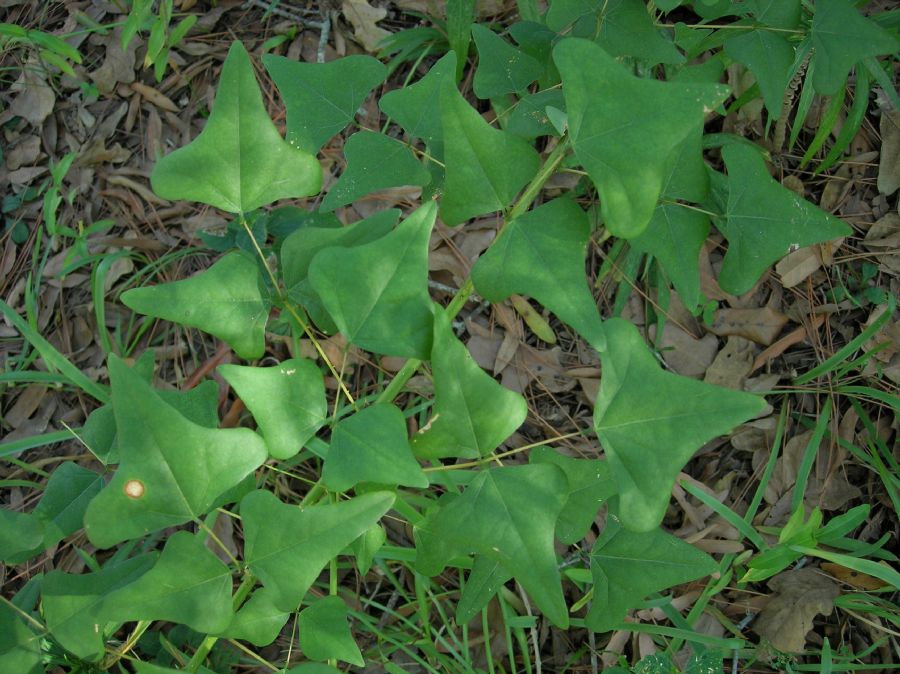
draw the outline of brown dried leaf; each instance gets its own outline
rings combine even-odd
[[[656,325],[649,328],[650,336],[660,350],[666,364],[675,372],[684,376],[696,378],[702,377],[714,360],[718,349],[718,339],[709,333],[698,339],[674,324],[667,324],[659,341],[656,340]]]
[[[787,316],[769,307],[764,307],[753,309],[722,309],[716,312],[710,331],[720,336],[729,336],[736,335],[761,344],[767,345],[771,344],[781,331],[788,320]]]
[[[387,9],[373,7],[365,0],[343,0],[342,12],[354,29],[354,38],[369,52],[376,52],[381,41],[392,34],[375,24],[387,16]]]
[[[140,82],[135,81],[130,85],[132,90],[136,92],[146,100],[160,109],[172,112],[179,112],[178,106],[169,98],[156,89]]]
[[[720,352],[707,370],[704,378],[704,382],[738,390],[742,390],[744,381],[751,371],[754,358],[755,348],[753,342],[742,337],[734,335],[729,337],[724,348]]]
[[[782,258],[775,266],[775,270],[781,278],[782,286],[786,288],[794,287],[810,276],[822,266],[821,259],[812,245],[795,251]]]
[[[9,170],[15,170],[21,167],[34,164],[40,154],[41,139],[36,135],[31,135],[24,138],[6,153],[6,165]]]
[[[5,420],[12,428],[16,429],[22,426],[34,413],[38,408],[46,395],[48,390],[46,386],[38,384],[31,384],[24,389],[16,399],[15,403],[5,415]]]
[[[900,110],[883,110],[879,126],[882,139],[882,143],[877,181],[878,192],[889,196],[900,187]]]
[[[106,54],[103,64],[88,75],[102,95],[111,95],[119,83],[128,84],[135,81],[135,52],[140,40],[132,40],[127,49],[123,50],[121,46],[121,29],[117,29],[105,39]]]
[[[819,614],[828,615],[832,612],[834,599],[840,595],[839,586],[827,576],[812,568],[804,568],[782,573],[768,581],[768,586],[776,593],[764,608],[755,622],[754,631],[769,642],[781,652],[798,653],[804,650],[807,634],[812,628],[813,619]]]
[[[30,62],[25,65],[19,79],[10,87],[9,92],[17,94],[9,108],[0,120],[5,121],[15,116],[22,117],[35,127],[40,127],[53,110],[56,102],[56,97],[52,88],[42,76],[42,72],[36,63]]]

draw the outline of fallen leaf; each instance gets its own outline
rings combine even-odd
[[[797,328],[787,335],[783,337],[764,350],[755,358],[752,366],[751,373],[763,366],[766,362],[775,358],[782,354],[791,346],[811,337],[811,333],[819,328],[825,322],[825,316],[822,314],[817,314],[812,319],[812,325],[808,327],[804,325]]]
[[[900,110],[883,110],[879,126],[882,139],[882,143],[877,181],[878,192],[889,196],[900,187]]]
[[[139,40],[132,40],[127,49],[123,50],[121,46],[121,29],[117,29],[106,38],[106,56],[101,66],[88,75],[102,95],[111,95],[119,83],[129,84],[135,80],[135,53]]]
[[[782,652],[795,653],[803,652],[806,641],[806,635],[812,628],[813,619],[820,614],[828,616],[832,611],[834,599],[840,595],[839,586],[829,578],[813,568],[804,568],[782,573],[769,580],[768,585],[775,593],[758,617],[753,630],[762,637],[770,642],[773,647]]]
[[[40,147],[41,143],[40,138],[36,135],[31,135],[24,138],[6,153],[6,165],[9,170],[15,170],[23,166],[34,164],[40,153]]]
[[[696,378],[702,377],[714,360],[718,349],[718,340],[713,334],[707,334],[698,339],[676,325],[670,323],[665,326],[661,339],[656,340],[656,326],[651,326],[649,330],[651,338],[660,352],[666,364],[675,372],[684,376]]]
[[[821,564],[821,569],[837,580],[845,583],[857,589],[872,591],[880,589],[888,585],[883,581],[874,577],[835,563],[826,562]]]
[[[134,82],[130,85],[131,89],[140,95],[146,100],[160,109],[172,112],[179,112],[178,106],[169,98],[156,89],[139,82]]]
[[[782,286],[786,288],[794,287],[810,276],[821,267],[822,263],[814,247],[810,246],[795,251],[789,254],[776,263],[775,270],[781,278]]]
[[[387,16],[387,9],[373,7],[365,0],[344,0],[342,10],[344,15],[353,27],[356,40],[369,52],[377,52],[381,41],[392,34],[375,24]]]
[[[725,347],[720,351],[713,362],[707,370],[704,378],[704,382],[717,385],[736,390],[742,390],[743,384],[752,367],[754,356],[754,343],[736,334],[728,337]]]
[[[18,80],[10,87],[9,92],[17,94],[11,105],[0,120],[5,121],[16,116],[22,117],[35,127],[40,127],[53,110],[56,102],[56,97],[53,89],[42,76],[42,70],[36,63],[32,62],[23,66],[23,71]]]
[[[715,334],[721,336],[737,335],[757,343],[767,345],[771,344],[781,331],[788,320],[787,316],[769,307],[753,309],[722,309],[716,312],[710,331]]]

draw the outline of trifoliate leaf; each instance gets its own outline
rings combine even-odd
[[[622,319],[614,318],[606,321],[607,350],[601,353],[603,375],[595,404],[594,421],[596,431],[606,454],[620,498],[620,517],[625,527],[638,532],[649,531],[659,525],[667,507],[672,487],[679,472],[694,453],[706,442],[754,416],[764,407],[764,400],[760,397],[707,384],[664,371],[647,347],[634,325]]]
[[[703,124],[704,111],[715,107],[727,96],[727,87],[694,83],[672,83],[635,77],[598,46],[588,41],[572,38],[563,40],[554,48],[554,58],[562,76],[571,140],[576,155],[598,188],[605,225],[613,234],[626,238],[637,236],[646,228],[683,142]],[[635,110],[657,110],[665,113],[650,115],[635,115]]]
[[[566,500],[567,482],[564,473],[556,466],[544,464],[494,468],[480,472],[461,495],[451,500],[431,514],[416,527],[417,551],[416,569],[427,575],[437,575],[453,558],[473,552],[496,560],[521,583],[539,609],[557,626],[564,629],[568,626],[568,611],[564,600],[553,540],[555,524]]]
[[[520,395],[503,387],[476,363],[466,348],[453,334],[448,316],[441,308],[434,308],[434,345],[431,353],[435,398],[431,420],[412,440],[412,447],[417,456],[428,458],[456,457],[475,458],[488,455],[523,423],[527,415],[527,405]]]
[[[754,148],[735,142],[723,148],[722,153],[728,172],[728,197],[725,217],[716,220],[715,224],[728,240],[728,247],[718,281],[724,291],[737,295],[747,292],[770,266],[792,250],[850,234],[851,230],[844,222],[822,210],[772,179],[766,170],[762,157]]]
[[[349,138],[344,147],[344,154],[347,165],[337,182],[330,188],[321,205],[322,210],[328,211],[353,202],[361,197],[384,189],[409,185],[425,186],[431,179],[431,175],[415,157],[408,146],[383,134],[370,131],[360,131]]]
[[[637,606],[650,594],[705,576],[716,570],[716,563],[708,554],[659,529],[638,533],[627,530],[611,518],[591,552],[591,568],[594,584],[593,600],[585,624],[594,631],[609,631],[623,622],[627,609]]]
[[[427,287],[428,267],[427,257],[430,234],[436,218],[436,204],[429,202],[415,211],[392,232],[373,242],[351,248],[331,248],[318,252],[309,267],[309,282],[336,325],[349,342],[363,349],[381,354],[427,359],[431,349],[431,302]]]
[[[346,491],[360,482],[365,481],[386,485],[402,485],[423,488],[428,486],[428,479],[414,457],[407,438],[406,421],[402,411],[392,404],[374,404],[338,422],[333,429],[330,445],[322,475],[323,482],[331,491]]]
[[[513,294],[521,294],[533,297],[599,349],[603,346],[603,330],[597,305],[590,291],[584,269],[585,254],[590,235],[590,224],[584,211],[571,199],[561,198],[545,204],[507,223],[498,240],[479,258],[472,271],[472,279],[477,290],[484,298],[493,302],[503,301]]]
[[[295,610],[324,567],[347,546],[373,525],[387,512],[394,502],[394,494],[387,492],[374,492],[335,504],[319,505],[302,509],[283,503],[270,492],[255,490],[242,499],[240,508],[244,526],[245,548],[244,557],[251,570],[264,584],[277,592],[276,607],[286,611]]]
[[[162,158],[155,167],[151,178],[153,190],[164,199],[197,201],[234,213],[247,212],[280,199],[314,195],[320,190],[322,179],[321,167],[313,156],[288,144],[281,136],[266,112],[252,66],[246,51],[240,42],[234,42],[223,66],[214,106],[202,132],[194,141]]]
[[[226,255],[205,271],[184,280],[126,291],[121,298],[123,303],[134,311],[202,330],[228,343],[241,358],[250,359],[261,358],[265,349],[265,330],[270,304],[260,291],[257,263],[246,254],[235,252]]]
[[[266,442],[270,455],[278,459],[287,459],[297,454],[303,446],[322,426],[326,419],[326,401],[323,375],[314,362],[302,359],[289,359],[274,367],[254,367],[234,365],[222,365],[217,369],[234,389],[253,415]]]
[[[263,57],[263,62],[283,97],[287,114],[287,141],[306,152],[315,154],[334,136],[350,124],[372,90],[384,81],[388,71],[386,66],[373,57],[365,55],[354,55],[323,63],[311,63],[294,61],[281,56],[268,54]]]
[[[258,435],[247,429],[209,429],[193,423],[163,401],[158,394],[119,358],[111,354],[109,362],[113,406],[119,431],[118,444],[121,462],[111,482],[90,502],[85,515],[85,528],[92,543],[101,548],[108,548],[120,542],[195,519],[209,511],[221,495],[237,485],[263,463],[267,455],[265,444]]]

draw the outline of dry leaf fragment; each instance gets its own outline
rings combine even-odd
[[[106,56],[102,65],[94,71],[89,74],[90,79],[94,82],[101,94],[106,95],[112,94],[118,84],[123,83],[128,84],[135,81],[135,52],[138,44],[138,40],[132,40],[127,49],[123,50],[121,46],[121,29],[118,29],[106,38]]]
[[[775,270],[781,278],[782,286],[786,288],[794,287],[810,276],[821,267],[821,261],[814,247],[808,246],[795,251],[782,258],[775,266]]]
[[[344,0],[342,10],[344,15],[354,28],[354,38],[369,52],[376,52],[381,41],[391,34],[378,26],[375,24],[386,17],[387,9],[373,7],[365,0]]]
[[[888,585],[883,581],[874,577],[835,563],[826,562],[821,564],[821,569],[837,580],[852,586],[857,589],[872,591],[880,589]]]
[[[139,94],[147,101],[159,108],[171,112],[178,112],[179,108],[172,100],[154,88],[139,82],[133,82],[130,86],[132,90]]]
[[[782,573],[769,580],[768,585],[775,593],[758,617],[754,629],[761,637],[769,641],[773,647],[782,652],[795,653],[802,652],[805,646],[807,633],[812,629],[813,620],[817,614],[828,615],[833,611],[833,602],[840,594],[839,585],[812,567]]]
[[[788,320],[787,316],[769,307],[752,309],[722,309],[716,312],[710,331],[718,336],[729,336],[736,335],[761,344],[767,345],[771,344],[781,331]]]
[[[719,353],[711,365],[707,370],[704,378],[704,382],[738,390],[742,390],[744,381],[750,372],[754,357],[754,343],[738,335],[733,335],[728,338],[725,346]]]
[[[17,94],[9,108],[0,118],[0,122],[4,122],[16,116],[24,118],[35,127],[40,127],[53,110],[56,102],[56,97],[52,88],[42,76],[41,70],[35,62],[29,62],[23,67],[23,71],[18,80],[10,87],[9,91]]]
[[[878,191],[883,194],[890,195],[900,187],[900,110],[883,110],[880,122],[880,132],[882,140],[879,169],[877,180]]]
[[[651,326],[649,330],[651,338],[659,349],[666,364],[675,372],[684,376],[696,378],[702,377],[714,360],[718,349],[718,340],[714,335],[708,334],[699,339],[673,324],[667,324],[660,340],[656,340],[656,326]]]

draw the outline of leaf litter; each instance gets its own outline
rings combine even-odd
[[[196,135],[211,104],[212,74],[225,58],[230,38],[220,32],[226,27],[258,50],[278,18],[238,2],[196,3],[175,3],[199,16],[197,28],[171,57],[174,66],[159,83],[140,63],[147,46],[141,36],[123,51],[118,30],[81,39],[80,47],[91,66],[75,66],[79,80],[47,73],[33,58],[3,57],[20,72],[3,91],[4,154],[0,182],[11,208],[4,203],[5,229],[0,244],[0,297],[21,314],[31,310],[41,334],[93,379],[107,382],[104,347],[128,317],[117,298],[149,258],[198,241],[197,233],[213,222],[228,223],[219,212],[157,198],[149,187],[149,174],[158,154]],[[758,285],[735,297],[717,286],[724,250],[722,237],[712,233],[701,253],[701,291],[719,305],[710,322],[693,321],[688,331],[659,302],[658,289],[636,279],[632,291],[643,315],[639,323],[670,370],[745,391],[756,372],[774,389],[825,358],[875,320],[871,299],[900,295],[899,217],[888,198],[898,189],[897,112],[879,98],[880,120],[869,119],[859,133],[872,149],[850,156],[826,177],[796,171],[807,197],[864,232],[827,247],[807,247],[783,257]],[[537,441],[586,430],[603,370],[581,338],[552,316],[544,316],[560,343],[551,348],[505,303],[471,303],[459,328],[474,360],[509,388],[526,394],[530,412],[519,433]],[[731,584],[716,599],[725,615],[738,622],[751,611],[753,631],[779,651],[801,653],[827,636],[834,642],[839,621],[855,621],[853,614],[832,611],[843,588],[817,568],[799,568],[752,587],[758,596],[748,600],[747,590]],[[685,469],[726,504],[741,513],[771,453],[777,413],[739,426],[730,441],[707,448]],[[83,425],[90,402],[52,383],[19,385],[0,383],[3,443]],[[858,501],[872,468],[826,437],[816,450],[804,499],[808,505],[839,513]],[[440,11],[443,3],[346,1],[341,8],[348,25],[337,25],[334,42],[338,54],[374,52],[379,40],[415,20],[403,11]],[[790,422],[755,524],[782,526],[789,516],[794,484],[812,432]],[[446,230],[439,224],[432,238],[428,265],[434,279],[459,288],[473,261],[489,242],[491,226]],[[112,229],[41,243],[49,260],[35,280],[30,261],[42,218],[40,198],[53,168],[68,152],[76,155],[73,167],[62,180],[57,220],[72,229],[109,219]],[[679,489],[664,521],[670,530],[709,550],[724,550],[736,534],[717,514]],[[163,333],[158,383],[175,386],[216,356],[217,344],[202,333]],[[5,3],[6,20],[62,34],[74,30],[82,9],[95,22],[121,20],[114,5],[79,3],[41,16],[29,3]],[[894,383],[885,392],[895,398],[900,379],[900,322],[890,319],[862,349],[868,355],[856,384],[866,386],[882,375]],[[836,420],[837,435],[857,447],[896,443],[897,425],[882,401],[860,392],[877,417],[866,425],[849,405]],[[324,342],[330,359],[364,391],[378,372],[378,363],[334,336]],[[84,445],[71,442],[25,454],[31,465],[50,468],[66,458],[97,466]],[[759,141],[763,133],[761,101],[725,118],[724,127]],[[604,663],[614,664],[608,653],[650,655],[654,642],[619,629],[605,645]],[[100,299],[92,296],[90,267],[72,265],[88,255],[123,255],[103,279]],[[41,559],[42,568],[78,573],[84,565],[69,543],[61,543]],[[18,332],[5,319],[0,324],[0,370],[26,350]],[[176,261],[165,272],[169,280],[183,279],[211,265],[212,257],[193,257]],[[396,206],[407,212],[419,194],[408,190],[384,193],[376,207]],[[12,487],[3,505],[26,511],[36,495],[26,487]],[[303,30],[278,49],[294,55],[319,38],[314,30]],[[591,292],[606,317],[616,301],[611,286],[595,283]],[[337,210],[344,222],[367,216],[375,198]],[[868,542],[896,530],[895,520],[876,519],[864,533]],[[867,587],[839,566],[822,564],[820,568],[851,587]],[[0,478],[20,481],[29,474],[17,465],[3,463]],[[743,89],[751,79],[740,65],[729,68],[729,78]],[[681,590],[673,604],[688,609],[697,592]],[[555,632],[542,646],[549,658],[560,653]],[[15,576],[3,590],[12,593],[36,568]],[[581,456],[588,446],[573,439],[559,442]],[[664,617],[641,610],[628,620],[650,622]],[[811,391],[798,400],[808,413],[816,397]],[[483,17],[502,17],[502,4],[494,3]],[[279,103],[271,96],[265,103],[278,120]],[[722,636],[722,624],[712,620],[707,633]],[[299,344],[305,357],[318,356],[310,343]],[[204,67],[191,70],[190,59],[203,55]],[[337,137],[324,150],[326,156],[347,138]],[[297,492],[299,484],[285,479],[285,493]],[[232,540],[232,532],[217,524],[219,535]],[[598,259],[608,252],[592,241]],[[50,373],[47,363],[38,358],[37,369]]]

